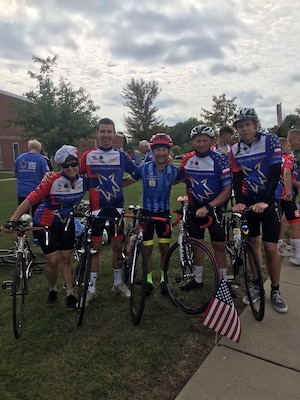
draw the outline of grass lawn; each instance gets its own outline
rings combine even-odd
[[[200,324],[200,316],[190,316],[177,309],[166,296],[161,296],[159,292],[159,271],[155,267],[158,263],[158,252],[154,252],[154,289],[152,295],[147,299],[144,314],[140,324],[136,327],[130,322],[129,300],[114,295],[111,291],[113,276],[111,265],[111,253],[109,245],[104,245],[100,262],[101,267],[97,287],[98,299],[87,308],[82,327],[77,327],[74,313],[65,310],[65,296],[62,279],[58,282],[59,298],[57,306],[52,309],[46,308],[47,284],[44,275],[34,275],[30,282],[30,295],[26,298],[25,311],[25,322],[20,340],[13,337],[12,322],[12,299],[9,295],[9,291],[0,291],[1,312],[0,317],[0,385],[1,400],[21,400],[66,399],[81,400],[148,399],[173,400],[214,346],[215,334]],[[17,204],[15,190],[15,181],[0,181],[0,225],[8,220]],[[142,184],[137,183],[124,189],[126,205],[139,203]],[[0,265],[0,281],[12,278],[13,267],[9,265]],[[178,195],[185,193],[185,185],[179,184],[172,189],[172,208],[177,208],[176,199]],[[1,249],[10,246],[13,242],[12,235],[0,233]],[[176,233],[172,238],[176,241]]]

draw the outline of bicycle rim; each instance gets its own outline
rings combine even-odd
[[[21,335],[22,326],[23,326],[24,313],[25,297],[27,293],[26,283],[25,268],[25,261],[22,253],[19,253],[18,252],[14,270],[14,275],[12,288],[13,306],[13,329],[15,338],[19,338]]]
[[[246,290],[250,305],[251,310],[255,319],[259,321],[262,321],[264,317],[265,307],[265,295],[264,291],[262,275],[261,270],[256,253],[255,252],[251,243],[248,242],[244,244],[243,268],[244,272],[244,277]],[[258,292],[259,299],[257,301],[253,301],[250,295],[251,291],[253,290],[254,286]],[[250,263],[249,256],[252,260],[252,267]]]
[[[139,323],[142,317],[144,309],[146,295],[147,275],[147,266],[145,249],[143,243],[138,243],[135,250],[136,254],[136,257],[132,257],[132,262],[130,270],[130,307],[131,319],[134,325]]]
[[[168,293],[171,299],[175,305],[188,314],[199,314],[205,311],[217,288],[218,282],[218,268],[214,257],[206,245],[199,241],[188,237],[183,247],[182,262],[180,259],[180,247],[177,242],[170,248],[166,258],[164,269],[164,276]],[[195,274],[193,269],[194,259],[194,253],[198,251],[204,252],[203,275],[203,286],[198,288],[193,288],[189,290],[183,290],[185,285],[195,279]]]
[[[80,258],[77,280],[78,289],[77,304],[77,311],[76,315],[77,319],[77,326],[81,326],[83,319],[85,311],[86,305],[86,298],[90,280],[91,263],[91,259],[90,246],[87,246],[85,250],[86,252]]]

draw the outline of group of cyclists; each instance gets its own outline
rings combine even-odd
[[[76,309],[76,301],[73,291],[71,259],[76,230],[71,222],[65,230],[65,223],[71,211],[77,206],[88,189],[91,213],[102,217],[94,220],[92,228],[93,248],[97,251],[92,255],[91,280],[86,299],[86,306],[98,296],[96,290],[103,231],[107,229],[105,217],[109,220],[111,233],[116,229],[112,218],[121,218],[124,205],[123,187],[141,180],[143,188],[142,203],[142,213],[152,216],[167,217],[166,222],[145,219],[144,243],[147,256],[147,295],[151,295],[154,286],[152,274],[152,257],[154,231],[157,235],[160,254],[160,292],[166,294],[163,270],[164,263],[171,239],[171,229],[166,229],[170,222],[170,195],[173,184],[185,182],[189,205],[188,222],[190,236],[204,240],[204,230],[199,228],[209,213],[221,214],[233,192],[235,199],[234,212],[241,212],[247,207],[253,209],[248,221],[251,241],[262,265],[261,230],[267,266],[271,282],[270,299],[275,310],[281,313],[287,312],[288,308],[281,296],[279,285],[280,281],[281,259],[277,249],[281,226],[280,213],[280,200],[282,196],[282,153],[278,137],[271,133],[263,133],[258,130],[259,120],[254,108],[239,108],[234,115],[233,125],[239,136],[239,140],[231,146],[227,145],[235,131],[230,127],[224,127],[216,144],[214,130],[208,125],[198,125],[191,130],[190,135],[194,150],[185,155],[179,167],[174,166],[170,154],[173,143],[171,137],[164,133],[157,133],[150,138],[150,150],[145,142],[141,143],[140,149],[144,146],[150,160],[137,166],[127,153],[112,146],[116,132],[114,122],[108,118],[100,119],[97,130],[98,147],[83,154],[80,158],[75,147],[64,144],[56,153],[54,159],[61,169],[58,173],[47,173],[43,180],[18,207],[4,227],[14,230],[19,219],[32,205],[40,203],[33,219],[36,226],[49,226],[49,243],[46,247],[44,231],[39,232],[38,239],[46,259],[46,274],[49,286],[47,304],[52,307],[57,301],[57,280],[59,264],[66,284],[66,306],[68,310]],[[126,298],[130,297],[130,291],[122,280],[121,253],[125,227],[121,225],[116,235],[111,235],[113,282],[112,291]],[[224,227],[215,219],[208,229],[221,277],[227,279]],[[181,290],[201,290],[202,283],[203,260],[200,253],[195,259],[194,279]],[[258,297],[254,287],[250,294],[254,302]],[[242,301],[249,305],[249,300],[246,296]]]

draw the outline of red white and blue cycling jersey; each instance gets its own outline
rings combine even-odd
[[[195,151],[187,154],[182,161],[180,168],[184,173],[187,190],[187,194],[189,198],[189,204],[190,204],[196,207],[200,207],[204,206],[217,197],[223,189],[231,185],[231,176],[228,158],[224,155],[211,150],[204,156],[198,156]]]
[[[225,153],[219,148],[217,143],[215,143],[212,147],[211,145],[211,150],[217,153],[226,155],[229,159],[230,150],[231,146],[228,144],[226,144],[226,153]]]
[[[179,169],[172,165],[167,165],[163,171],[159,171],[156,167],[154,161],[151,161],[143,164],[139,167],[139,172],[135,175],[135,179],[142,179],[143,185],[143,194],[142,209],[156,213],[166,211],[170,209],[170,194],[172,185],[175,179],[176,180],[179,173]]]
[[[296,176],[294,172],[295,166],[295,160],[293,154],[282,154],[282,160],[283,164],[282,163],[281,177],[282,181],[284,177],[284,169],[289,169],[291,174],[292,181],[296,181],[297,180]],[[285,199],[284,198],[286,194],[286,189],[284,185],[283,184],[282,190],[281,199]],[[294,197],[294,190],[292,185],[292,194]]]
[[[242,184],[242,194],[252,199],[260,200],[264,198],[267,189],[270,173],[270,166],[277,164],[282,164],[282,153],[278,138],[275,134],[271,134],[259,133],[255,141],[250,146],[241,141],[232,145],[230,155],[231,169],[233,173],[242,171],[244,178]],[[274,196],[275,200],[280,198],[281,194],[282,183],[279,182]]]
[[[86,191],[86,178],[80,175],[78,175],[76,180],[71,183],[70,179],[62,171],[50,176],[49,181],[42,181],[38,187],[27,196],[27,200],[32,204],[41,203],[35,213],[34,218],[35,225],[58,227],[65,224],[71,211],[73,211],[84,195]]]
[[[112,147],[106,148],[99,146],[99,148],[85,152],[81,158],[80,173],[87,174],[88,180],[88,186],[91,209],[95,211],[106,208],[123,208],[124,201],[122,185],[123,176],[124,172],[130,173],[135,180],[135,174],[138,168],[130,158],[127,153],[119,150]]]

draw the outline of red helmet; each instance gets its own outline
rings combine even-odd
[[[165,146],[169,148],[171,148],[173,144],[172,138],[164,133],[158,133],[154,135],[153,135],[150,140],[150,145],[151,149],[155,146],[159,147],[161,146]]]

